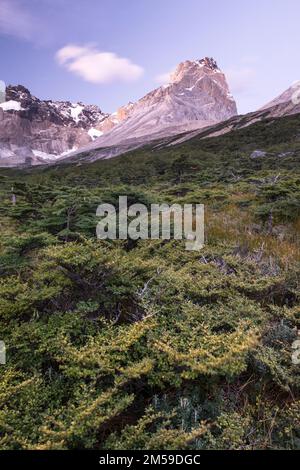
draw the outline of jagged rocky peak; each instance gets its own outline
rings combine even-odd
[[[135,103],[122,108],[108,118],[110,130],[105,130],[104,134],[83,150],[88,150],[103,148],[99,153],[95,153],[93,158],[101,158],[115,155],[122,151],[125,145],[127,149],[129,144],[136,147],[159,137],[164,137],[210,126],[230,118],[237,114],[237,108],[234,99],[230,93],[226,78],[213,58],[206,57],[200,60],[188,60],[179,64],[174,72],[170,77],[170,82],[151,91]],[[114,147],[114,151],[104,149],[107,147]],[[107,119],[102,123],[107,126]]]
[[[130,102],[113,113],[96,127],[104,133],[106,133],[110,131],[138,113],[146,111],[147,107],[151,107],[148,111],[153,111],[152,107],[161,107],[167,101],[172,108],[166,120],[166,125],[170,122],[180,125],[184,122],[198,121],[195,125],[201,127],[200,119],[206,126],[211,122],[213,123],[225,119],[237,114],[237,110],[235,102],[229,90],[225,76],[219,68],[215,59],[209,57],[205,57],[199,60],[188,60],[181,62],[170,76],[169,83],[153,90],[135,103]],[[157,124],[164,121],[164,114],[158,119]],[[143,132],[142,122],[137,132]],[[154,130],[159,130],[156,125]],[[206,111],[203,106],[207,107]]]
[[[31,94],[27,88],[21,85],[6,87],[4,99],[0,104],[0,166],[13,166],[27,164],[35,164],[52,161],[69,152],[74,151],[94,140],[103,133],[96,128],[108,115],[103,113],[97,105],[85,105],[80,102],[41,100]]]
[[[236,104],[230,92],[225,76],[213,58],[205,57],[199,60],[187,60],[179,64],[175,71],[171,76],[169,84],[156,88],[134,103],[130,102],[110,115],[104,114],[96,105],[85,105],[80,102],[41,100],[32,95],[28,89],[21,85],[8,87],[6,91],[6,102],[0,104],[0,164],[11,165],[13,157],[15,164],[23,163],[26,154],[27,161],[36,162],[53,160],[70,152],[111,147],[115,148],[103,157],[114,156],[130,146],[135,148],[155,139],[214,125],[237,114]]]
[[[3,110],[12,113],[19,113],[20,116],[31,121],[45,121],[59,125],[71,127],[79,127],[83,129],[88,129],[92,126],[95,126],[109,115],[103,113],[99,107],[95,105],[85,105],[81,102],[72,103],[69,101],[63,101],[41,100],[32,95],[28,89],[22,85],[11,86],[10,84],[6,89],[6,101],[0,105]]]
[[[202,65],[212,69],[213,70],[217,70],[218,68],[218,66],[216,60],[213,58],[206,57],[198,61],[200,65]]]
[[[27,88],[22,85],[18,85],[14,86],[10,85],[6,87],[6,101],[8,101],[12,100],[17,101],[24,105],[29,102],[35,97],[32,97],[30,92]]]
[[[220,70],[216,61],[212,58],[206,57],[199,60],[187,60],[179,64],[173,74],[171,74],[169,83],[149,93],[135,104],[132,113],[132,115],[141,107],[157,105],[160,109],[164,108],[169,113],[162,113],[160,121],[164,123],[174,122],[181,125],[185,122],[198,121],[199,127],[227,119],[237,114],[237,108],[233,97],[230,92],[224,73]]]
[[[197,75],[201,72],[205,74],[215,73],[217,72],[222,73],[218,67],[217,63],[214,58],[205,57],[205,58],[198,60],[193,61],[189,60],[180,63],[170,77],[170,83],[175,83],[180,81],[187,74],[193,73]]]

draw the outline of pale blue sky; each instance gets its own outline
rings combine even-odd
[[[0,78],[7,83],[25,85],[37,96],[43,99],[57,99],[75,101],[99,105],[104,111],[111,112],[121,105],[139,98],[159,84],[159,77],[169,72],[180,62],[187,59],[198,59],[208,55],[214,57],[225,72],[241,113],[257,109],[283,91],[293,82],[300,79],[300,65],[298,48],[300,43],[300,0],[0,0],[0,45],[1,61]]]

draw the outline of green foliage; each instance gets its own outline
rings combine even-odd
[[[145,148],[121,157],[89,164],[56,166],[29,170],[5,170],[1,171],[0,208],[0,340],[6,341],[7,365],[0,365],[0,449],[271,449],[300,449],[299,365],[292,363],[293,345],[300,325],[299,302],[299,196],[299,115],[268,123],[259,123],[227,135],[202,140],[198,137],[179,145],[156,150]],[[182,241],[96,241],[96,207],[102,202],[117,204],[119,195],[128,195],[128,203],[204,203],[206,207],[206,244],[201,252],[187,252]],[[249,153],[258,148],[266,149],[267,157],[252,160]],[[16,197],[16,204],[11,199],[12,190]]]

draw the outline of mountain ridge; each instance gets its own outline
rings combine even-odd
[[[85,105],[80,102],[41,100],[30,93],[28,89],[21,85],[8,85],[6,89],[6,100],[0,103],[0,166],[14,166],[20,164],[38,164],[52,161],[60,156],[86,144],[102,133],[94,127],[108,116],[97,105]]]
[[[82,153],[82,151],[91,151],[99,147],[108,147],[119,146],[127,148],[128,141],[132,143],[133,147],[152,141],[158,136],[168,136],[187,131],[210,126],[227,119],[237,114],[237,108],[234,99],[229,90],[225,75],[218,67],[216,61],[212,58],[206,57],[199,60],[192,61],[188,60],[180,63],[173,74],[171,74],[169,84],[163,85],[151,91],[131,106],[124,119],[116,124],[113,128],[90,144],[75,153]],[[104,157],[109,158],[119,153],[117,148],[115,153],[108,150]]]
[[[64,101],[40,100],[32,95],[29,90],[21,85],[6,87],[6,101],[0,104],[0,166],[11,166],[80,161],[85,158],[89,161],[114,157],[146,145],[175,145],[196,135],[206,138],[223,134],[239,128],[248,126],[260,120],[300,113],[300,82],[296,82],[279,96],[256,111],[239,116],[234,99],[230,92],[225,76],[213,58],[205,57],[199,60],[188,60],[181,62],[170,76],[170,82],[150,91],[136,102],[130,102],[111,114],[103,113],[98,106]]]

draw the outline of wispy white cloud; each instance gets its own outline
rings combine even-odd
[[[236,67],[225,70],[225,74],[231,91],[233,93],[241,93],[248,92],[252,85],[256,77],[256,72],[255,68],[248,66],[243,66],[241,67]]]
[[[129,59],[120,57],[114,53],[100,51],[93,45],[81,46],[69,44],[59,50],[56,54],[56,59],[59,64],[63,66],[69,71],[79,76],[88,82],[97,83],[109,83],[115,81],[133,81],[138,79],[143,75],[144,71],[142,67],[131,62]]]
[[[29,12],[28,12],[22,7],[21,3],[16,0],[0,0],[0,34],[12,35],[27,40],[31,39],[32,35],[35,30],[35,23],[34,19]]]

